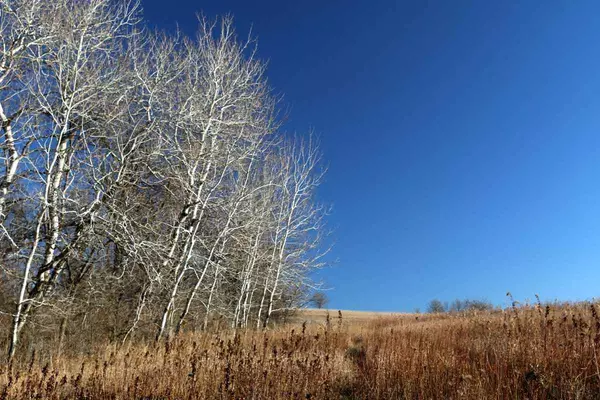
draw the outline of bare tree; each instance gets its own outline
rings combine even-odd
[[[316,308],[321,309],[328,305],[329,300],[327,295],[323,292],[319,291],[320,292],[316,292],[311,296],[310,301]]]
[[[278,130],[277,103],[265,79],[265,64],[258,60],[253,40],[238,40],[230,17],[210,22],[202,18],[197,38],[146,32],[140,25],[138,4],[111,0],[0,0],[0,225],[1,273],[8,278],[15,306],[12,313],[8,357],[13,358],[29,320],[34,319],[50,329],[57,326],[58,348],[62,350],[71,323],[87,329],[91,318],[102,322],[110,340],[126,341],[143,328],[159,339],[195,321],[204,330],[214,316],[224,319],[233,327],[266,326],[274,313],[293,307],[312,285],[309,272],[322,266],[325,207],[316,200],[315,191],[323,176],[318,148],[312,137],[290,139]]]
[[[430,313],[442,313],[446,312],[447,308],[441,301],[437,299],[432,299],[429,303],[427,307],[427,312]]]
[[[105,109],[105,96],[116,90],[120,79],[111,52],[119,49],[119,41],[134,22],[135,8],[128,5],[113,6],[104,1],[95,1],[76,3],[64,0],[51,3],[37,1],[21,2],[14,1],[3,4],[4,10],[13,10],[13,6],[26,8],[14,11],[15,15],[25,14],[28,18],[29,28],[25,30],[30,41],[25,48],[23,77],[19,79],[25,96],[33,98],[30,105],[34,127],[26,143],[21,145],[21,157],[10,156],[9,170],[13,168],[16,159],[22,159],[26,169],[21,172],[27,184],[23,186],[22,201],[29,202],[34,223],[31,243],[19,245],[18,253],[25,253],[24,273],[12,330],[9,357],[13,357],[20,333],[33,307],[42,305],[64,268],[68,256],[88,234],[96,212],[101,192],[96,197],[84,199],[79,195],[79,187],[84,184],[77,153],[94,153],[89,146],[90,135],[99,110]],[[6,147],[13,152],[9,130],[6,130]],[[9,57],[14,57],[15,47],[9,50]],[[30,144],[35,151],[27,152]]]
[[[270,98],[263,76],[264,66],[251,58],[244,58],[244,53],[252,43],[237,44],[231,19],[223,19],[220,25],[218,35],[215,39],[215,26],[202,19],[201,30],[197,42],[188,44],[191,61],[193,77],[201,77],[200,82],[193,78],[189,83],[190,97],[186,100],[191,112],[183,117],[187,126],[182,127],[181,136],[169,138],[173,146],[174,162],[183,174],[172,176],[188,197],[172,230],[170,249],[163,266],[170,269],[174,278],[160,324],[157,339],[163,335],[173,312],[181,283],[187,271],[188,264],[196,247],[198,230],[204,221],[207,209],[223,187],[228,183],[232,166],[240,159],[247,157],[248,148],[254,149],[264,136],[273,132],[273,102]],[[196,286],[202,282],[215,251],[214,246],[218,246],[219,238],[213,245]],[[177,262],[171,263],[167,261],[176,258]],[[199,86],[205,90],[197,90]]]
[[[275,194],[276,208],[275,230],[273,234],[273,250],[266,277],[257,317],[257,326],[266,327],[275,308],[275,300],[283,294],[281,282],[302,281],[307,272],[322,266],[321,258],[327,253],[318,251],[323,235],[322,223],[327,211],[324,206],[314,202],[315,191],[321,181],[324,172],[320,170],[320,153],[314,139],[311,135],[307,140],[298,138],[282,146],[278,164],[282,167],[275,169],[281,180],[280,188]]]

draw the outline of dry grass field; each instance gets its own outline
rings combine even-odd
[[[343,310],[331,309],[320,309],[309,308],[300,310],[290,318],[291,322],[301,324],[305,321],[310,324],[326,324],[328,314],[331,320],[337,319],[340,311],[342,313],[344,323],[351,325],[357,325],[367,323],[379,318],[414,317],[414,314],[384,312],[362,311]]]
[[[292,323],[265,331],[232,331],[217,333],[184,334],[168,342],[130,345],[123,347],[107,344],[91,355],[78,357],[32,356],[0,369],[0,399],[594,399],[600,397],[600,368],[598,357],[600,342],[600,306],[590,302],[551,306],[537,305],[469,315],[390,315],[370,313],[331,313],[329,320],[323,311],[309,310],[299,314]],[[318,323],[301,323],[302,318]]]

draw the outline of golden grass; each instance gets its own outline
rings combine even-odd
[[[0,369],[0,399],[373,399],[593,399],[600,395],[600,370],[597,353],[600,345],[600,319],[596,304],[581,303],[551,308],[540,305],[484,314],[421,316],[409,315],[376,317],[359,324],[346,322],[335,314],[323,325],[288,326],[263,332],[246,331],[182,335],[168,343],[120,347],[109,345],[92,356],[38,360],[34,357]]]
[[[347,324],[363,324],[379,318],[400,317],[414,317],[415,314],[386,312],[363,311],[326,309],[314,309],[308,308],[299,310],[291,318],[291,323],[302,323],[306,321],[309,323],[325,324],[328,314],[330,319],[338,319],[338,312],[342,312],[344,322]]]

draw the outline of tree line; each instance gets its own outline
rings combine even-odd
[[[312,135],[292,136],[281,133],[278,100],[267,83],[264,63],[257,58],[254,40],[238,40],[230,17],[211,21],[201,18],[195,38],[148,31],[142,24],[140,6],[134,3],[105,0],[0,0],[0,132],[2,136],[0,171],[0,312],[9,329],[6,342],[10,359],[26,342],[30,347],[50,333],[59,338],[59,347],[69,332],[85,332],[89,340],[126,341],[137,335],[164,339],[184,329],[206,329],[214,320],[231,327],[265,327],[278,314],[305,300],[311,272],[323,266],[323,224],[328,209],[314,197],[323,176],[319,148]]]
[[[427,304],[426,313],[456,313],[472,311],[488,311],[494,309],[494,305],[485,299],[456,299],[449,304],[448,302],[443,302],[438,299],[433,299]]]

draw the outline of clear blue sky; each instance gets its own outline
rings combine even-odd
[[[195,11],[202,11],[207,17],[233,13],[238,31],[245,37],[251,26],[259,41],[259,56],[269,60],[269,80],[291,112],[286,130],[303,131],[313,128],[321,137],[329,172],[320,194],[323,200],[335,205],[330,221],[337,243],[332,254],[340,263],[320,274],[333,289],[329,294],[332,308],[375,310],[411,311],[433,298],[481,297],[504,305],[507,290],[522,301],[539,293],[542,299],[583,299],[600,296],[600,2],[593,1],[429,1],[347,0],[307,1],[255,0],[185,1],[141,0],[149,24],[172,31],[177,23],[185,33],[193,34],[196,27]]]

